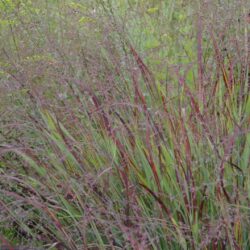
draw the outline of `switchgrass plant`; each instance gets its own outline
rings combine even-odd
[[[46,249],[249,249],[249,183],[250,130],[249,67],[249,7],[245,1],[218,2],[210,1],[193,3],[184,1],[67,1],[1,1],[1,64],[0,179],[0,240],[6,250],[21,245]]]

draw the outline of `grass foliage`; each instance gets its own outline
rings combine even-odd
[[[45,249],[217,249],[250,249],[250,230],[250,147],[249,14],[249,2],[242,0],[219,1],[153,0],[59,0],[1,0],[0,5],[0,225],[0,242],[8,249],[23,245]]]

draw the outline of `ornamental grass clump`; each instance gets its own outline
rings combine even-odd
[[[21,245],[36,249],[249,249],[249,193],[250,127],[249,40],[247,16],[247,4],[243,1],[233,1],[229,3],[201,2],[196,6],[185,1],[172,1],[155,3],[148,1],[65,1],[5,1],[1,2],[0,98],[0,248],[13,249]],[[234,16],[227,14],[235,12]]]

